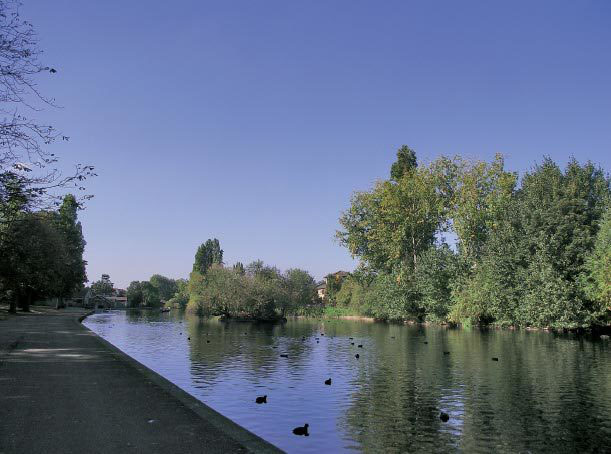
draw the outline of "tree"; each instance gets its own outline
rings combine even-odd
[[[61,276],[60,284],[61,290],[58,296],[62,299],[65,297],[70,297],[75,293],[82,289],[84,284],[87,280],[86,271],[86,262],[83,258],[84,249],[86,244],[82,232],[81,224],[77,219],[77,211],[79,207],[75,197],[71,194],[67,194],[64,198],[62,205],[60,206],[58,219],[59,229],[63,235],[66,252],[66,256],[64,264],[64,270]]]
[[[582,165],[572,158],[564,172],[549,158],[545,158],[542,163],[524,176],[519,193],[521,220],[525,241],[524,248],[529,251],[529,262],[525,277],[525,300],[520,306],[522,323],[542,326],[574,328],[595,323],[597,318],[597,304],[589,298],[579,279],[587,271],[586,262],[590,252],[594,247],[599,224],[611,194],[609,180],[600,169],[589,163]]]
[[[92,293],[95,295],[108,296],[112,295],[113,290],[115,285],[110,281],[110,276],[107,274],[102,274],[101,279],[92,283],[91,288]]]
[[[205,275],[208,269],[214,264],[223,265],[223,251],[220,247],[220,242],[216,238],[212,240],[209,239],[204,243],[200,245],[196,253],[193,267],[193,271],[195,271]]]
[[[138,307],[142,304],[143,300],[143,295],[140,281],[132,281],[129,285],[126,290],[127,302],[130,307]]]
[[[30,303],[36,298],[41,298],[60,295],[62,291],[61,283],[68,254],[61,233],[56,227],[54,213],[41,212],[33,214],[27,213],[22,214],[7,228],[5,240],[0,245],[0,254],[3,258],[0,262],[0,281],[3,291],[10,293],[10,311],[15,313],[18,303],[24,311],[28,311]]]
[[[451,295],[452,283],[457,273],[458,259],[457,255],[445,243],[438,246],[434,245],[420,255],[414,274],[415,289],[418,293],[419,304],[422,308],[422,312],[428,320],[439,322],[446,322],[452,301]]]
[[[161,300],[165,302],[172,298],[174,296],[178,289],[176,281],[170,278],[157,274],[156,274],[151,277],[149,281],[157,290],[158,295]]]
[[[244,275],[246,271],[244,266],[243,263],[239,262],[236,262],[233,266],[234,271],[237,273],[241,275]]]
[[[147,281],[142,281],[140,284],[142,295],[142,305],[149,307],[159,306],[161,302],[159,292],[157,288],[151,283]]]
[[[416,153],[406,145],[403,145],[397,152],[397,161],[392,164],[390,173],[391,179],[397,182],[405,175],[408,174],[416,168],[418,164],[417,163]]]
[[[356,193],[353,197],[350,209],[342,214],[339,221],[343,229],[336,234],[341,244],[346,246],[353,255],[370,264],[373,269],[389,273],[398,265],[413,270],[417,262],[418,255],[430,247],[435,239],[435,235],[442,227],[445,221],[446,205],[443,194],[438,188],[439,177],[430,166],[414,168],[403,174],[399,181],[395,183],[388,181],[378,182],[370,192]]]
[[[604,322],[604,316],[607,315],[607,321],[611,312],[611,206],[608,206],[601,222],[596,238],[593,250],[586,260],[585,266],[584,285],[586,295],[595,303],[594,310],[595,316]]]
[[[287,270],[284,274],[284,282],[288,298],[290,302],[290,308],[285,308],[285,312],[291,308],[306,307],[314,302],[316,295],[316,281],[307,271],[296,268]]]
[[[468,163],[460,159],[456,159],[456,179],[452,193],[452,225],[458,237],[459,249],[464,258],[473,265],[481,256],[482,250],[490,233],[499,226],[501,218],[505,212],[513,196],[517,182],[517,174],[504,171],[504,158],[498,153],[492,163],[480,162]]]

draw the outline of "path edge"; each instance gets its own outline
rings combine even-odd
[[[263,454],[272,453],[285,453],[282,450],[226,417],[197,399],[159,374],[133,358],[94,332],[82,323],[85,318],[95,313],[95,311],[91,311],[74,319],[81,328],[93,334],[101,344],[119,356],[128,364],[136,369],[153,383],[164,390],[217,429],[243,446],[250,452]]]

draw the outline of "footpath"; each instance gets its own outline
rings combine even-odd
[[[154,372],[129,357],[79,323],[87,312],[80,310],[62,310],[34,307],[34,314],[7,315],[5,310],[0,316],[0,454],[47,453],[262,453],[282,452],[277,448],[206,406]]]

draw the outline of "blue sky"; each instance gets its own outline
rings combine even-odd
[[[348,207],[351,193],[387,176],[397,148],[406,143],[424,160],[455,153],[490,160],[498,151],[506,155],[508,169],[525,171],[545,154],[564,164],[571,155],[611,167],[611,1],[474,2],[356,1],[117,1],[24,0],[22,14],[36,26],[47,63],[59,72],[41,81],[40,88],[63,107],[39,113],[72,139],[52,147],[66,165],[77,162],[95,165],[100,176],[88,184],[95,197],[80,215],[88,244],[86,251],[90,281],[107,272],[120,287],[158,272],[171,277],[188,277],[197,245],[214,236],[220,239],[228,263],[261,259],[282,268],[306,268],[318,278],[331,271],[352,269],[355,263],[333,238],[340,212]]]

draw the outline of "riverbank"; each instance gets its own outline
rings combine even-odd
[[[79,323],[88,312],[81,310],[56,311],[52,309],[35,307],[32,314],[3,315],[0,319],[0,385],[3,391],[0,400],[0,452],[4,453],[139,452],[165,453],[170,452],[281,452],[277,448],[216,412],[160,376],[123,353]]]

